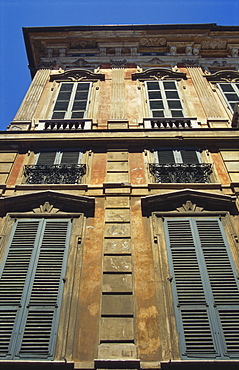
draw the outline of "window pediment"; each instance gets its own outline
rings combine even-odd
[[[70,82],[90,81],[94,82],[99,80],[104,81],[105,79],[105,75],[103,74],[98,73],[94,73],[89,70],[83,69],[71,69],[59,74],[50,76],[50,81],[65,82],[63,81]]]
[[[228,70],[224,70],[222,71],[218,71],[210,75],[205,75],[204,77],[209,81],[214,83],[219,82],[229,82],[227,83],[235,82],[239,82],[239,73],[238,71]]]
[[[58,212],[77,213],[83,213],[87,216],[93,216],[94,212],[94,205],[95,201],[93,197],[70,195],[72,194],[64,194],[59,192],[47,190],[49,191],[46,191],[28,194],[13,196],[8,196],[10,197],[0,199],[0,204],[1,214],[3,217],[6,213],[17,212],[34,212],[32,213],[41,212],[46,213],[48,209],[54,209],[54,215]]]
[[[166,80],[170,79],[173,80],[177,80],[186,79],[186,73],[172,71],[171,69],[167,68],[152,68],[145,70],[145,71],[132,74],[132,80],[143,80],[141,81],[148,80]]]
[[[212,212],[229,211],[232,215],[238,212],[236,205],[236,198],[233,196],[217,194],[194,190],[188,189],[183,190],[175,191],[157,195],[152,195],[141,198],[142,209],[143,211],[143,215],[149,215],[153,212],[208,212],[206,211]]]

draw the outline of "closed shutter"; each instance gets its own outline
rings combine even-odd
[[[57,151],[53,151],[51,152],[40,152],[37,159],[37,163],[35,164],[40,165],[50,166],[54,165]]]
[[[63,280],[65,269],[68,244],[69,240],[70,224],[68,220],[43,220],[29,221],[21,220],[17,221],[13,231],[13,235],[5,262],[3,265],[0,283],[1,307],[1,318],[4,330],[1,334],[1,352],[2,357],[10,359],[15,358],[43,358],[47,359],[52,358],[54,349],[63,287]],[[8,276],[8,282],[11,288],[10,295],[6,291],[6,276]]]
[[[179,334],[181,352],[183,358],[206,358],[210,357],[219,358],[237,357],[239,353],[238,347],[239,343],[239,310],[239,292],[233,263],[228,249],[220,220],[216,219],[199,220],[193,219],[169,219],[164,222],[168,251],[176,317]]]
[[[181,155],[183,163],[188,164],[195,164],[199,163],[198,156],[197,157],[197,152],[194,150],[180,150]]]
[[[158,159],[158,163],[163,164],[174,164],[175,162],[173,152],[172,150],[159,150],[161,151],[157,151]]]
[[[75,165],[79,163],[79,151],[66,151],[62,153],[61,162],[60,164],[63,165]]]

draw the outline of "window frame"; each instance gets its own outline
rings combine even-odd
[[[79,150],[72,150],[68,149],[70,150],[44,150],[40,151],[37,153],[36,154],[34,162],[34,165],[38,165],[38,161],[40,157],[41,153],[51,153],[55,152],[55,156],[54,163],[51,165],[61,165],[61,162],[63,155],[64,152],[77,152],[79,153],[78,158],[78,162],[74,164],[81,164],[83,155],[83,152]]]
[[[146,92],[148,109],[150,113],[150,117],[155,118],[184,118],[186,117],[185,110],[182,97],[181,96],[178,86],[177,81],[173,80],[145,80],[144,83]],[[150,104],[150,102],[154,101],[162,101],[163,107],[162,109],[151,109]],[[161,99],[152,99],[149,95],[150,91],[154,92],[158,91],[161,95]],[[169,107],[169,103],[173,101],[179,101],[182,108],[181,109],[177,108],[171,108]],[[178,95],[178,98],[168,98],[166,95],[167,91],[176,91]],[[149,90],[148,87],[148,83],[158,83],[159,87],[159,89]],[[166,83],[173,83],[175,87],[175,89],[165,89],[164,84]],[[154,116],[153,112],[155,111],[162,111],[164,115],[160,116]],[[181,115],[174,115],[172,112],[176,111],[181,112]]]
[[[173,155],[174,159],[174,164],[183,164],[185,163],[183,160],[182,153],[181,155],[182,150],[195,152],[196,156],[198,160],[198,163],[203,163],[201,156],[201,151],[196,149],[191,149],[185,148],[187,149],[182,148],[178,149],[164,148],[159,148],[161,149],[156,149],[154,150],[154,154],[155,164],[159,164],[160,163],[159,159],[158,152],[162,151],[171,151]],[[164,163],[167,164],[167,163],[168,162]]]
[[[231,112],[233,113],[234,111],[234,107],[236,103],[239,103],[239,82],[218,82],[217,85],[228,106]],[[227,98],[226,94],[231,94],[229,93],[235,94],[238,96],[238,100],[236,101],[232,101]],[[235,92],[224,92],[222,86],[220,85],[230,85],[234,91]]]
[[[90,100],[90,96],[92,88],[92,82],[88,81],[77,82],[73,81],[63,81],[59,83],[56,99],[55,98],[54,104],[52,108],[51,115],[50,119],[57,120],[83,119],[86,118],[88,111]],[[72,117],[72,115],[74,111],[72,111],[73,106],[76,100],[77,89],[79,84],[83,84],[83,83],[89,85],[88,89],[88,93],[86,101],[86,105],[85,109],[76,111],[79,112],[83,112],[83,116],[81,117]],[[64,84],[69,84],[73,85],[73,86],[70,93],[70,98],[62,101],[68,101],[67,109],[65,110],[61,110],[55,111],[55,107],[58,101],[59,95],[61,93],[61,89],[63,85]],[[65,112],[64,117],[59,118],[55,117],[53,117],[55,112]]]

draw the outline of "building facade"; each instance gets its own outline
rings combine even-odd
[[[0,227],[1,233],[0,298],[0,364],[1,368],[114,369],[202,369],[237,369],[239,359],[239,119],[239,27],[218,26],[214,24],[185,25],[86,26],[30,28],[23,29],[30,70],[33,80],[14,119],[6,131],[0,133]]]

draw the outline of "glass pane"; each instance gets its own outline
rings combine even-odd
[[[86,108],[86,103],[88,102],[84,101],[75,101],[73,105],[73,106],[72,110],[74,111],[79,110],[85,110]]]
[[[164,112],[162,111],[153,111],[153,117],[164,117]]]
[[[83,118],[84,116],[84,112],[82,111],[80,112],[72,112],[71,118]]]
[[[164,108],[163,103],[162,101],[150,101],[150,108],[153,109],[162,109]]]
[[[79,91],[81,92],[76,92],[75,99],[76,100],[87,100],[88,96],[88,91]]]
[[[161,99],[161,92],[159,91],[150,91],[149,94],[149,99]]]
[[[221,87],[224,92],[234,92],[234,90],[232,86],[230,85],[232,84],[220,84]]]
[[[54,111],[66,111],[69,103],[68,101],[57,101],[54,108]]]
[[[177,111],[173,110],[171,111],[172,117],[184,117],[183,114],[183,112],[179,110]]]
[[[239,101],[239,96],[237,94],[233,93],[231,94],[225,94],[226,97],[228,101]]]
[[[70,90],[69,92],[60,92],[57,99],[58,101],[61,100],[69,100],[71,95],[71,94]]]
[[[61,92],[64,91],[71,91],[73,87],[73,83],[63,83],[61,86],[60,92],[61,90]]]
[[[53,119],[64,119],[65,117],[65,112],[54,112],[52,118]]]
[[[167,91],[165,92],[166,94],[167,99],[179,99],[179,96],[177,91]]]
[[[176,82],[171,81],[169,82],[163,82],[163,83],[165,90],[177,90],[175,83]]]
[[[82,91],[82,90],[86,91],[89,90],[89,85],[91,84],[87,83],[78,83],[77,90],[78,91]]]
[[[148,90],[160,90],[159,83],[157,82],[147,82],[147,86]]]
[[[172,109],[182,109],[182,106],[180,101],[173,101],[169,100],[168,103],[169,108]]]

